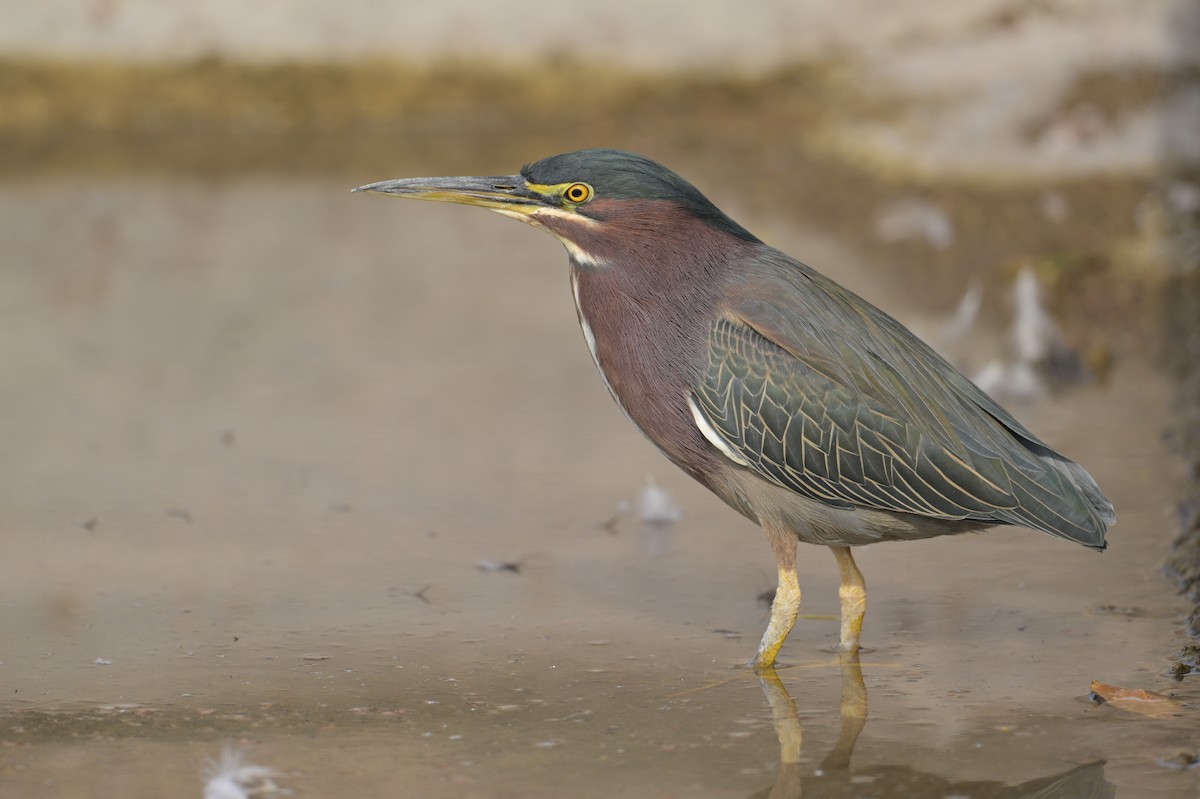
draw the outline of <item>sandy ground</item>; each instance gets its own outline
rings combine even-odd
[[[1169,392],[1159,376],[1121,361],[1111,382],[1014,409],[1036,432],[1090,468],[1121,515],[1103,556],[1022,530],[865,549],[859,559],[871,589],[862,667],[870,712],[847,768],[825,758],[849,738],[832,620],[803,619],[784,650],[782,674],[804,732],[799,763],[783,765],[768,693],[738,665],[750,657],[767,617],[757,595],[773,586],[773,562],[760,532],[671,468],[624,420],[599,383],[575,323],[560,245],[494,214],[347,194],[355,182],[424,172],[401,162],[394,173],[340,179],[40,178],[0,185],[0,361],[0,517],[5,551],[0,563],[0,797],[200,796],[204,764],[231,741],[282,773],[277,782],[301,796],[720,796],[798,795],[805,786],[832,796],[1022,796],[1061,778],[1053,796],[1195,796],[1199,774],[1158,763],[1200,746],[1196,685],[1164,678],[1180,606],[1159,571],[1174,530],[1175,464],[1159,442]],[[925,291],[819,234],[764,217],[741,220],[916,326],[935,326],[944,310],[923,306]],[[1090,680],[1176,694],[1180,716],[1153,719],[1085,701]],[[635,499],[649,473],[683,506],[685,518],[667,529],[649,528],[627,514],[608,527],[620,501]],[[806,613],[836,611],[836,569],[827,551],[811,548],[800,563]],[[519,570],[481,571],[479,561],[519,563]]]

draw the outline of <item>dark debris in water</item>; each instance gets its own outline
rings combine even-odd
[[[1168,669],[1166,675],[1180,681],[1185,678],[1196,672],[1196,669],[1181,662],[1176,662],[1173,666]]]
[[[496,561],[483,559],[476,562],[476,568],[482,571],[490,571],[494,572],[505,571],[519,574],[522,569],[522,565],[521,561]]]
[[[1098,615],[1119,616],[1134,618],[1140,617],[1144,615],[1144,611],[1140,608],[1135,606],[1121,606],[1110,603],[1105,603],[1096,607],[1093,612]]]
[[[181,508],[176,508],[172,507],[165,510],[165,515],[171,518],[178,519],[189,525],[193,523],[193,517],[189,510]]]
[[[1168,675],[1179,680],[1194,674],[1200,674],[1200,645],[1191,644],[1182,648],[1176,658],[1176,662],[1168,671]]]
[[[1158,760],[1159,765],[1170,769],[1181,770],[1188,770],[1197,767],[1200,763],[1200,756],[1194,753],[1188,752],[1181,752],[1171,757]]]

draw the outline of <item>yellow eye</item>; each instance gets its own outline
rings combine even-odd
[[[565,191],[563,196],[570,202],[577,205],[585,203],[590,200],[593,194],[592,188],[587,183],[576,183],[569,186]]]

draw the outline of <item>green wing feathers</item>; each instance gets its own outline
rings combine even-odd
[[[1115,518],[1110,504],[1085,470],[1050,449],[899,323],[804,267],[797,277],[817,283],[767,294],[773,298],[797,296],[796,288],[818,289],[818,301],[801,314],[770,299],[741,304],[711,328],[708,369],[694,390],[695,404],[723,441],[759,475],[804,497],[840,507],[878,509],[949,520],[968,520],[1025,526],[1102,549],[1105,529]],[[845,313],[854,315],[853,331],[845,330]],[[831,316],[841,318],[841,326],[821,323]]]

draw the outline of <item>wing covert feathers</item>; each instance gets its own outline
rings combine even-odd
[[[1084,469],[1050,449],[899,323],[804,266],[788,282],[805,281],[735,307],[711,327],[708,366],[694,392],[692,403],[723,442],[763,478],[813,500],[843,508],[869,508],[943,519],[1022,525],[1102,550],[1106,527],[1116,519],[1111,505]],[[799,288],[816,297],[813,307],[791,308]]]

